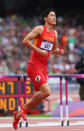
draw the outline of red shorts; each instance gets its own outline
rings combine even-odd
[[[29,77],[33,83],[33,84],[35,91],[39,90],[39,87],[43,84],[47,83],[47,70],[48,69],[44,68],[38,66],[40,65],[28,64],[27,69],[27,73]]]

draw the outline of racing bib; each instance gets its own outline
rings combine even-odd
[[[51,51],[53,46],[53,42],[48,41],[44,40],[45,41],[42,41],[40,48],[41,49],[49,51]]]

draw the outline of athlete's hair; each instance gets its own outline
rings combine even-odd
[[[56,11],[52,8],[49,8],[43,12],[42,16],[43,20],[45,16],[46,18],[52,10],[56,15]]]
[[[42,14],[42,23],[44,23],[44,17],[47,17],[52,10],[56,15],[56,11],[52,8],[49,8],[45,10]]]

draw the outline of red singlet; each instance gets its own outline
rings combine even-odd
[[[43,50],[49,51],[48,52],[48,56],[43,56],[39,53],[35,51],[32,52],[32,54],[31,58],[27,67],[27,71],[28,75],[32,81],[34,86],[35,90],[39,90],[39,88],[42,84],[47,83],[47,68],[48,60],[50,53],[50,52],[52,49],[53,45],[55,42],[56,38],[55,31],[53,30],[50,32],[49,33],[46,29],[46,27],[44,24],[43,27],[44,28],[43,32],[40,36],[35,38],[34,41],[34,45]]]

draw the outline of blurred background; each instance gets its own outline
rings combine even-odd
[[[64,48],[65,52],[64,56],[60,56],[51,54],[48,64],[48,74],[56,74],[61,73],[59,74],[65,73],[63,74],[80,73],[84,73],[84,16],[84,8],[82,7],[74,7],[72,3],[64,3],[64,4],[63,8],[62,6],[61,8],[62,2],[61,5],[56,3],[56,0],[47,0],[49,1],[41,0],[30,0],[32,1],[26,0],[0,0],[0,74],[22,74],[26,73],[26,67],[29,60],[31,56],[31,50],[20,44],[21,42],[27,34],[31,31],[34,26],[42,24],[41,15],[43,11],[47,8],[54,8],[56,11],[57,20],[57,24],[55,28],[58,32],[58,36],[59,48]],[[69,81],[70,85],[72,88],[68,89],[71,91],[73,90],[73,91],[78,93],[78,99],[84,100],[84,84],[83,79],[77,79],[79,80],[74,79],[72,86],[71,84],[71,80]],[[52,92],[57,92],[55,84],[56,85],[57,81],[53,79],[54,80],[48,80],[48,81],[51,86]],[[75,86],[78,87],[79,88],[75,88]],[[57,96],[51,97],[54,98]]]

